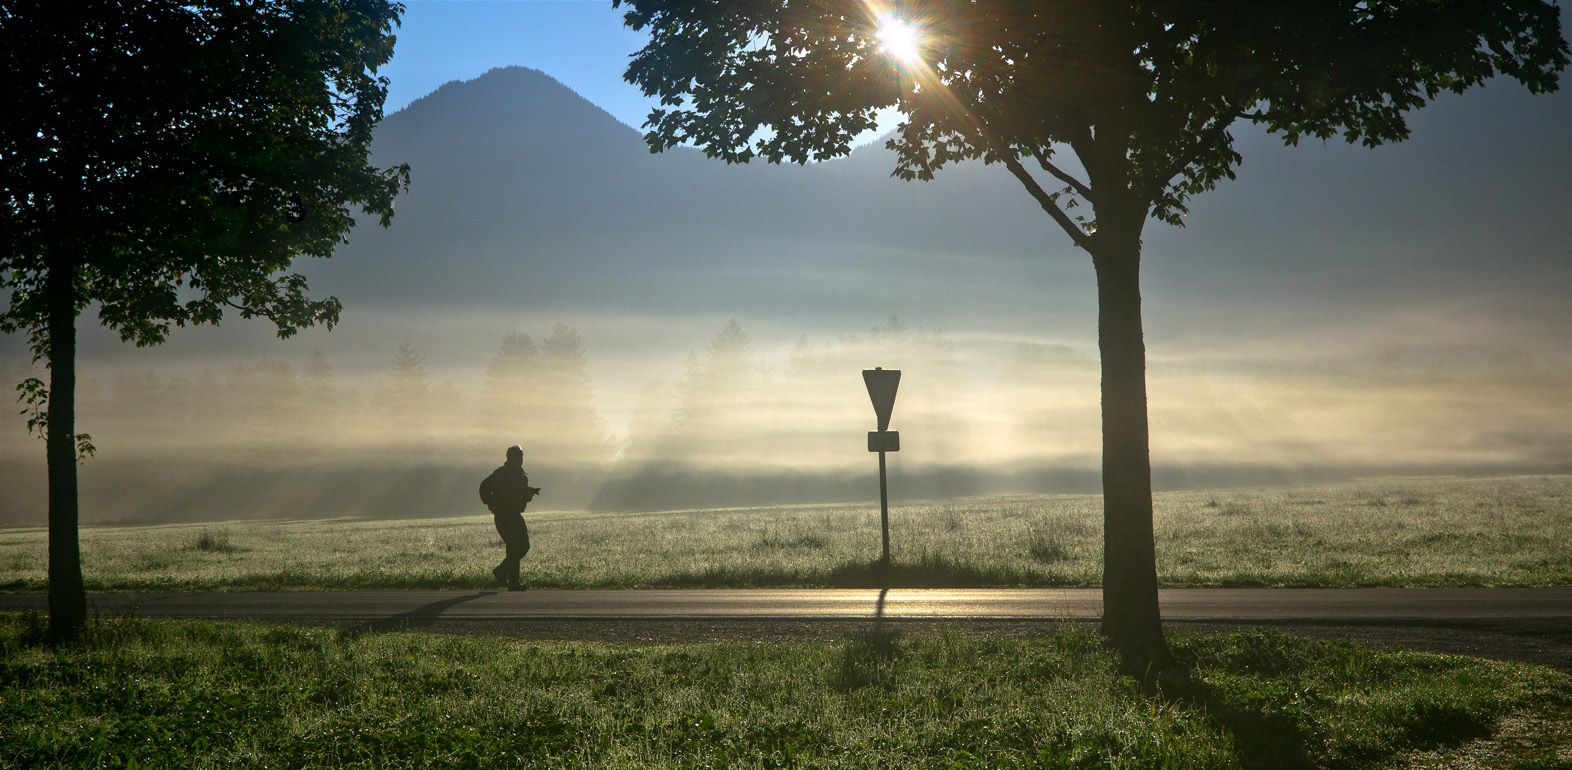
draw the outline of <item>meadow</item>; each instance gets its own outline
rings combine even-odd
[[[282,627],[251,623],[116,619],[92,621],[83,640],[63,648],[46,645],[41,615],[0,615],[0,767],[673,768],[1100,768],[1104,769],[1494,767],[1543,770],[1572,764],[1572,676],[1540,666],[1369,648],[1258,631],[1221,635],[1171,634],[1180,671],[1150,687],[1118,672],[1116,659],[1084,625],[1033,638],[983,638],[945,631],[906,638],[870,632],[835,641],[764,644],[741,642],[647,646]]]
[[[1101,499],[1094,495],[1034,495],[895,502],[890,512],[893,566],[881,568],[877,503],[625,513],[553,512],[527,515],[534,547],[525,561],[525,580],[535,587],[572,588],[903,586],[1092,586],[1101,576]],[[1572,584],[1572,475],[1500,478],[1390,478],[1343,483],[1159,493],[1154,504],[1159,580],[1166,586],[1520,586]],[[333,519],[82,528],[84,577],[89,590],[471,589],[491,586],[490,568],[503,554],[489,515],[413,520]],[[0,530],[0,591],[40,591],[45,588],[46,532],[31,528]]]

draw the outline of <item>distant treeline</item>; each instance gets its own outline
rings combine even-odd
[[[872,364],[904,370],[893,426],[903,432],[902,451],[892,464],[892,493],[906,499],[1006,492],[1097,492],[1100,433],[1096,359],[1084,351],[1026,343],[1013,346],[988,387],[977,387],[974,354],[963,360],[946,334],[911,329],[894,317],[878,328],[818,344],[802,337],[779,371],[767,367],[736,320],[686,357],[679,381],[645,386],[626,426],[615,433],[600,414],[583,344],[575,328],[558,323],[541,339],[515,332],[503,336],[480,381],[461,385],[435,378],[420,352],[404,341],[394,349],[385,372],[364,391],[341,382],[327,356],[314,350],[297,365],[266,359],[238,366],[224,375],[124,374],[107,383],[85,378],[79,386],[78,425],[101,450],[82,468],[83,519],[91,521],[185,521],[259,517],[405,517],[480,513],[474,487],[510,444],[522,444],[532,481],[546,490],[535,508],[627,510],[844,501],[872,497],[877,489],[863,435],[875,421],[859,372]],[[1328,480],[1380,473],[1572,472],[1568,374],[1521,351],[1503,351],[1477,367],[1405,366],[1400,354],[1384,348],[1363,369],[1260,372],[1230,381],[1157,366],[1151,371],[1154,483],[1163,488]],[[0,524],[43,524],[46,501],[43,450],[14,403],[0,414]],[[44,370],[25,365],[0,369],[5,389]]]
[[[406,341],[397,345],[385,374],[366,392],[340,383],[327,356],[315,349],[298,366],[267,358],[235,367],[225,375],[163,376],[151,369],[102,382],[85,378],[79,386],[78,424],[101,449],[83,468],[84,519],[91,521],[201,520],[237,517],[416,516],[477,512],[472,483],[500,460],[504,446],[524,445],[527,469],[546,490],[537,507],[624,509],[847,499],[871,469],[861,443],[874,418],[858,373],[870,360],[915,367],[929,382],[902,395],[904,422],[936,436],[960,431],[960,410],[935,383],[959,381],[951,345],[942,334],[913,331],[894,318],[865,336],[843,336],[830,345],[813,345],[805,338],[794,347],[787,372],[771,373],[736,320],[726,324],[702,350],[688,354],[680,381],[644,387],[627,430],[614,435],[598,411],[586,353],[577,330],[559,322],[542,339],[514,331],[503,337],[481,381],[466,390],[435,378],[421,354]],[[45,499],[41,442],[28,439],[24,416],[9,408],[0,420],[0,479],[9,490],[0,506],[0,523],[42,521]],[[962,492],[952,474],[938,473],[915,483],[935,494]],[[47,375],[37,366],[0,370],[6,384]],[[919,465],[942,462],[942,445],[907,452]]]

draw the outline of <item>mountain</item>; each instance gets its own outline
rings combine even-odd
[[[640,134],[541,72],[513,66],[445,86],[386,118],[375,137],[374,159],[379,165],[410,164],[412,189],[398,199],[393,227],[360,226],[332,261],[312,268],[313,286],[339,295],[349,306],[527,307],[577,312],[604,307],[644,313],[811,314],[858,306],[856,329],[920,300],[978,301],[996,311],[997,298],[965,296],[977,269],[963,258],[977,254],[1010,262],[1033,256],[1053,234],[1046,219],[999,169],[960,168],[929,184],[893,180],[894,155],[880,146],[863,147],[845,158],[802,166],[726,165],[687,147],[652,155]]]

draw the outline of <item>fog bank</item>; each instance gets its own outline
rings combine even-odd
[[[876,498],[875,464],[864,443],[875,419],[859,371],[876,365],[904,371],[891,427],[902,432],[902,451],[891,457],[892,494],[903,500],[1004,492],[1093,492],[1099,490],[1100,418],[1096,351],[1070,345],[917,329],[894,317],[869,330],[783,344],[755,341],[740,320],[729,320],[709,337],[663,350],[666,368],[652,366],[648,349],[622,363],[567,324],[498,334],[489,359],[438,368],[409,341],[389,342],[381,371],[342,371],[318,348],[293,361],[263,357],[225,370],[89,369],[79,388],[79,424],[100,450],[82,466],[83,521],[183,521],[249,518],[438,516],[483,513],[473,489],[512,443],[522,445],[533,483],[546,489],[535,508],[637,510],[841,501]],[[1513,348],[1456,357],[1387,340],[1360,357],[1223,366],[1205,357],[1155,356],[1149,370],[1152,460],[1159,489],[1323,480],[1381,474],[1569,472],[1572,468],[1572,375],[1565,362]],[[0,523],[39,526],[45,521],[43,442],[27,435],[24,416],[9,408],[0,415]],[[14,362],[0,372],[8,386],[42,371]],[[602,406],[607,391],[635,395],[611,420]]]

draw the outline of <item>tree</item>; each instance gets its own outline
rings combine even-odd
[[[302,379],[309,405],[318,411],[324,413],[329,412],[334,401],[335,387],[332,374],[333,368],[323,352],[319,349],[313,349],[304,360],[302,368]]]
[[[488,364],[482,389],[477,402],[478,427],[476,449],[481,456],[489,458],[497,454],[499,441],[503,445],[521,442],[526,431],[528,410],[534,400],[532,394],[540,363],[540,351],[529,335],[512,330],[502,339],[497,353]]]
[[[650,43],[633,56],[625,77],[661,102],[645,124],[653,150],[691,143],[728,162],[818,160],[846,154],[852,139],[875,126],[877,110],[894,107],[903,117],[888,146],[898,154],[895,176],[926,180],[949,164],[971,159],[1003,165],[1079,249],[1089,253],[1098,282],[1105,518],[1104,634],[1132,663],[1168,661],[1157,604],[1139,273],[1143,227],[1149,218],[1181,226],[1187,200],[1232,177],[1240,158],[1230,129],[1252,122],[1294,144],[1302,137],[1335,137],[1374,146],[1408,137],[1405,114],[1445,91],[1460,92],[1502,72],[1537,92],[1554,90],[1568,57],[1556,7],[1540,0],[1377,0],[1312,3],[937,1],[896,3],[793,0],[705,3],[688,0],[613,0],[629,6],[625,23],[650,35]],[[1079,204],[1090,204],[1091,216],[1074,216]]]
[[[234,439],[244,448],[248,461],[275,460],[292,455],[299,456],[291,440],[294,426],[299,424],[303,389],[301,378],[290,364],[264,356],[252,364],[239,364],[229,374],[224,390],[224,409]]]
[[[731,319],[706,346],[702,356],[690,353],[684,362],[684,379],[677,385],[678,403],[675,424],[681,443],[681,454],[689,459],[713,453],[715,447],[732,447],[740,437],[754,435],[752,422],[759,419],[766,376],[764,364],[755,357],[751,340],[735,319]],[[725,453],[734,456],[735,449]]]
[[[76,317],[91,306],[100,322],[141,347],[161,343],[172,326],[220,322],[226,310],[273,320],[280,338],[318,322],[332,327],[341,311],[337,299],[311,300],[303,276],[283,273],[297,255],[328,257],[354,223],[351,204],[389,224],[394,196],[408,184],[408,166],[380,170],[369,165],[371,130],[381,117],[387,82],[375,74],[391,55],[401,5],[382,0],[88,0],[65,7],[45,0],[4,0],[0,7],[0,61],[6,73],[0,93],[9,117],[0,124],[0,270],[9,295],[0,330],[28,333],[35,357],[49,362],[50,384],[35,380],[27,394],[45,422],[49,476],[49,627],[55,637],[73,636],[86,620],[77,532],[79,435],[74,424]]]
[[[588,370],[588,360],[579,333],[572,327],[558,321],[540,344],[540,402],[533,407],[542,413],[532,416],[536,434],[546,440],[534,451],[550,453],[548,461],[563,465],[602,470],[611,452],[605,424],[595,408],[594,392]]]
[[[422,451],[431,451],[433,398],[428,367],[424,359],[407,340],[402,340],[395,352],[388,377],[375,391],[374,400],[385,424],[386,436],[399,443],[409,442]]]

